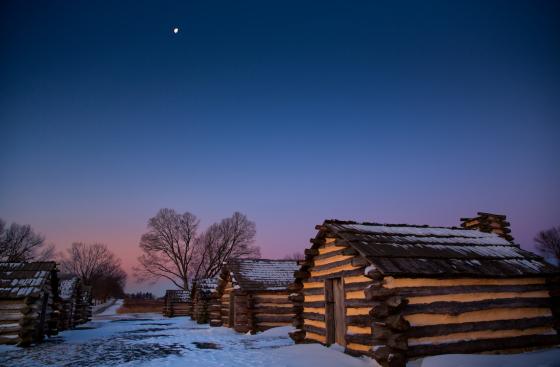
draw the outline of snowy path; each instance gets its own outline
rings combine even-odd
[[[156,314],[135,314],[119,315],[115,312],[121,302],[117,303],[95,317],[93,321],[74,330],[62,332],[58,336],[48,339],[44,343],[25,349],[9,346],[0,346],[0,366],[36,367],[41,366],[81,366],[85,367],[124,366],[144,367],[159,366],[192,366],[217,367],[221,366],[284,367],[318,365],[322,367],[340,366],[359,367],[374,366],[373,362],[366,359],[356,359],[335,350],[330,350],[318,345],[294,346],[287,334],[291,327],[277,328],[258,335],[250,335],[238,334],[227,328],[211,328],[207,325],[199,325],[186,317],[168,319]]]
[[[182,366],[219,367],[224,366],[239,367],[243,366],[258,367],[371,367],[376,365],[372,360],[365,358],[354,358],[344,354],[335,348],[326,348],[316,344],[294,345],[287,335],[290,327],[278,328],[256,335],[238,334],[227,328],[211,328],[207,325],[199,325],[185,317],[168,319],[156,314],[137,314],[117,315],[116,310],[120,304],[118,300],[114,305],[95,317],[93,321],[74,330],[63,332],[39,345],[25,349],[9,346],[0,346],[0,366],[21,367],[56,366],[64,367],[75,366],[92,367],[125,366],[129,367]],[[560,349],[509,356],[439,356],[409,363],[409,367],[468,367],[472,366],[497,367],[553,367],[560,366]]]

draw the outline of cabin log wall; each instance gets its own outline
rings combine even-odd
[[[302,267],[303,273],[296,274],[297,278],[295,283],[291,289],[290,298],[293,303],[294,316],[293,326],[298,329],[290,335],[297,342],[316,342],[327,345],[326,305],[325,292],[325,279],[342,277],[344,284],[345,324],[346,322],[345,339],[347,352],[354,355],[361,355],[368,354],[371,347],[371,318],[368,313],[372,307],[372,302],[365,299],[364,288],[371,284],[372,280],[364,275],[364,269],[365,263],[360,260],[356,253],[347,247],[339,245],[334,238],[326,238],[320,246],[306,250],[306,262]]]

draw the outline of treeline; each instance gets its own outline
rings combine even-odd
[[[154,300],[155,298],[155,296],[150,292],[138,292],[134,293],[129,293],[125,295],[126,300],[127,299],[144,300]]]

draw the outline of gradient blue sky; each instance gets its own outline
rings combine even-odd
[[[306,247],[316,224],[330,218],[456,226],[459,217],[486,211],[508,214],[516,240],[530,250],[535,232],[560,223],[560,1],[163,1],[6,1],[0,2],[0,218],[30,224],[62,249],[74,241],[105,242],[122,258],[128,270],[134,263],[147,219],[163,206],[196,213],[205,226],[239,210],[257,223],[257,240],[265,257],[279,257]],[[146,289],[131,282],[128,290]],[[178,36],[171,33],[174,26],[182,28]]]

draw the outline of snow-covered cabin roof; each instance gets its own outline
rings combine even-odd
[[[78,277],[70,275],[61,275],[59,282],[59,296],[64,300],[69,300],[77,294],[76,290],[80,281]]]
[[[317,238],[334,237],[341,243],[352,247],[385,275],[402,276],[475,276],[494,277],[535,276],[558,272],[557,268],[545,262],[542,257],[522,249],[517,245],[493,233],[482,232],[478,230],[453,227],[438,227],[421,225],[364,223],[346,221],[326,220],[320,228]]]
[[[190,299],[190,291],[186,290],[166,290],[165,298],[167,301],[182,302],[188,302]]]
[[[218,285],[218,279],[219,278],[216,277],[212,278],[206,278],[200,279],[195,281],[195,287],[194,291],[197,295],[208,296],[216,290]]]
[[[21,262],[17,263],[0,263],[0,298],[5,299],[16,299],[39,295],[48,281],[53,281],[57,271],[55,262],[32,262],[30,263]],[[58,290],[52,290],[56,294]]]
[[[247,291],[252,291],[265,290],[272,291],[285,290],[289,284],[293,283],[294,279],[294,272],[300,268],[296,260],[280,260],[258,259],[232,259],[225,264],[224,270],[230,274],[232,282],[234,288],[238,288]]]

